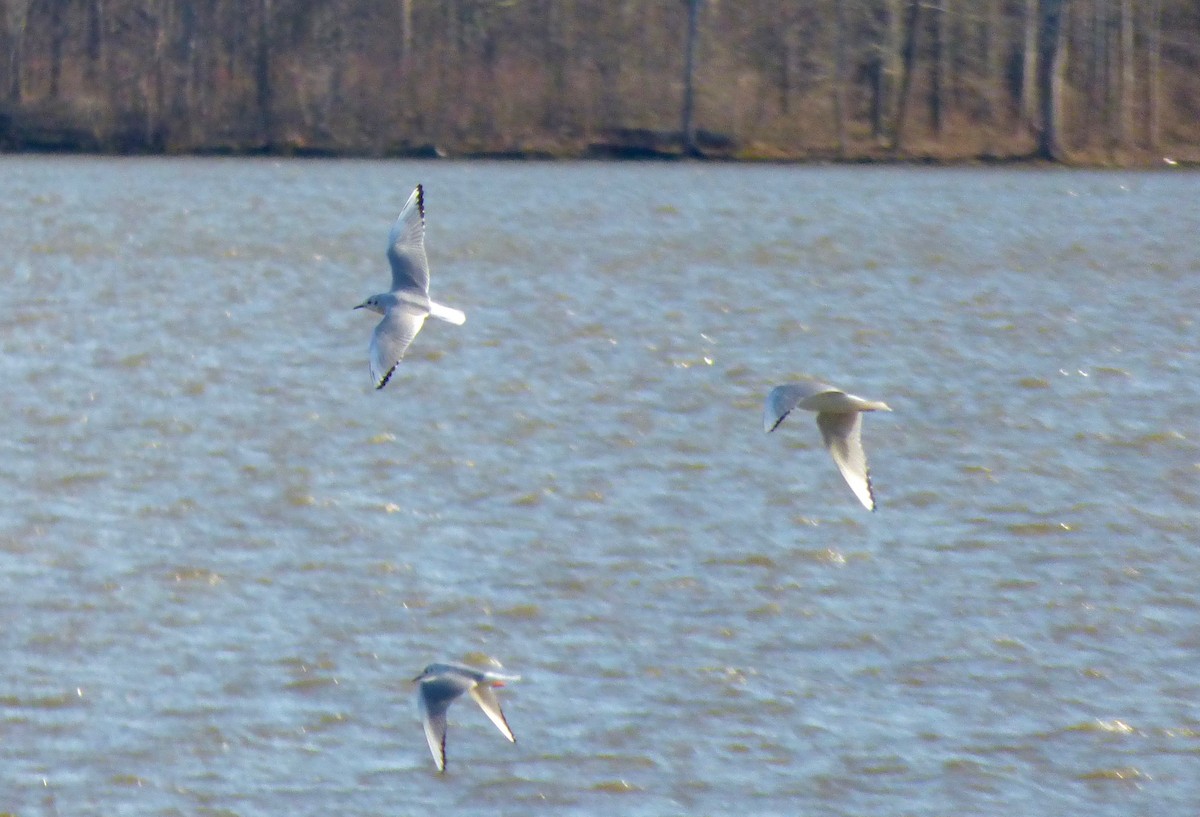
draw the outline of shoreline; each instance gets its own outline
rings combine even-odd
[[[1037,135],[1029,130],[957,130],[940,138],[918,128],[905,129],[901,139],[874,136],[866,129],[853,129],[840,144],[831,137],[817,137],[805,145],[769,137],[748,138],[701,127],[687,140],[680,129],[621,126],[602,127],[582,132],[532,131],[484,136],[465,133],[449,136],[405,135],[385,129],[348,138],[308,133],[285,126],[264,133],[246,129],[174,138],[168,133],[128,120],[121,122],[77,116],[69,110],[50,110],[31,105],[16,107],[0,104],[0,155],[26,154],[120,156],[273,157],[278,158],[524,161],[599,161],[700,162],[791,165],[810,164],[953,166],[1034,166],[1106,169],[1161,169],[1200,167],[1200,143],[1177,139],[1152,150],[1139,144],[1121,147],[1094,134],[1067,141],[1051,159],[1039,151]]]
[[[0,146],[0,156],[58,156],[120,158],[261,158],[323,160],[385,160],[547,162],[680,163],[766,165],[879,165],[939,167],[976,167],[989,166],[1127,170],[1187,170],[1200,168],[1200,154],[1172,156],[1170,151],[1139,151],[1118,157],[1098,157],[1092,152],[1069,153],[1058,160],[1048,160],[1032,152],[994,153],[965,153],[868,150],[840,154],[835,151],[742,151],[686,153],[682,151],[629,149],[607,145],[590,145],[582,149],[448,149],[426,146],[408,149],[374,150],[289,145],[265,146],[204,146],[185,149],[119,149],[38,143]]]

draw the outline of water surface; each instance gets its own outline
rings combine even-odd
[[[0,413],[0,811],[23,815],[406,814],[429,810],[510,814],[1187,815],[1200,803],[1199,475],[1200,253],[1195,174],[1041,170],[9,158],[0,161]],[[389,282],[383,249],[390,222],[416,182],[426,184],[433,296],[468,313],[466,325],[428,324],[383,392],[371,389],[365,352],[374,317],[350,309]],[[864,512],[837,473],[808,414],[763,435],[760,402],[771,385],[804,373],[891,405],[895,413],[867,415],[864,434],[880,511]],[[510,746],[468,701],[451,709],[448,775],[435,774],[405,681],[432,660],[490,657],[524,677],[501,695],[518,743]]]

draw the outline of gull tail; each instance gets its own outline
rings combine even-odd
[[[466,316],[462,311],[436,303],[430,301],[430,315],[441,320],[449,322],[457,325],[461,325],[466,321]]]

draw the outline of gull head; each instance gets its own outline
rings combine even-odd
[[[381,296],[375,295],[367,299],[353,309],[362,309],[364,308],[382,315],[386,313],[386,308],[381,302]]]

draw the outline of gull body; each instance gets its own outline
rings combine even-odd
[[[387,254],[392,270],[392,287],[389,292],[373,295],[354,309],[367,309],[384,317],[375,329],[369,346],[369,360],[371,376],[376,389],[382,389],[388,382],[395,368],[429,316],[458,325],[465,323],[464,312],[433,302],[429,296],[429,268],[424,246],[424,219],[423,186],[418,184],[400,213],[390,232]]]
[[[520,676],[500,673],[456,664],[435,663],[427,666],[413,681],[418,683],[418,704],[428,745],[439,771],[444,771],[446,767],[445,745],[447,728],[446,713],[451,703],[465,693],[469,693],[491,721],[510,742],[516,742],[493,690],[511,681],[519,680]]]
[[[832,386],[812,380],[781,385],[773,388],[766,398],[764,410],[764,431],[768,433],[774,430],[790,412],[797,408],[817,412],[816,420],[825,444],[840,472],[861,503],[869,510],[875,511],[875,501],[864,449],[861,440],[862,413],[869,411],[892,411],[886,403],[865,399],[842,391]]]

